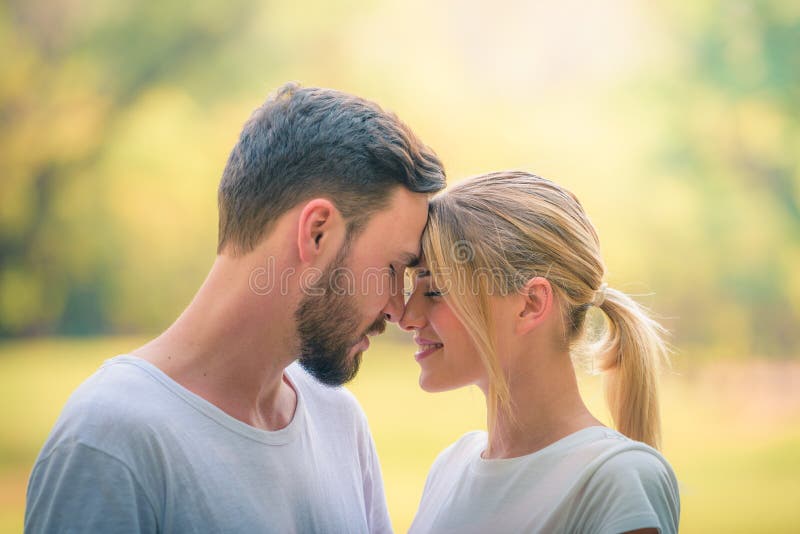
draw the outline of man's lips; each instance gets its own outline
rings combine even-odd
[[[368,328],[365,334],[364,333],[352,347],[360,352],[366,351],[370,345],[369,337],[382,334],[385,330],[386,326],[386,322],[383,318],[376,321]]]

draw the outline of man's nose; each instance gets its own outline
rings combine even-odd
[[[388,321],[396,323],[403,317],[405,310],[405,305],[402,291],[398,292],[393,292],[383,310],[384,315]]]

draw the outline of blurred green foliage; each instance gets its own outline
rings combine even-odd
[[[270,90],[287,80],[337,87],[372,99],[397,112],[442,156],[452,180],[493,169],[522,167],[566,184],[580,197],[601,233],[611,284],[634,293],[654,294],[645,298],[675,333],[674,344],[707,357],[762,355],[786,357],[800,355],[800,166],[800,4],[791,0],[589,4],[512,2],[496,6],[450,1],[397,3],[366,1],[285,3],[236,0],[203,2],[106,0],[8,0],[0,5],[0,336],[153,332],[166,326],[190,299],[215,255],[216,183],[242,123]]]

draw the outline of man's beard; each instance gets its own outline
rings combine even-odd
[[[349,245],[345,244],[331,263],[301,301],[295,313],[300,349],[299,363],[313,376],[322,383],[331,386],[339,386],[353,379],[357,374],[361,361],[362,353],[358,352],[352,358],[348,357],[351,350],[366,334],[381,333],[385,330],[385,319],[382,315],[363,332],[357,331],[361,320],[353,296],[347,294],[346,290],[335,291],[331,287],[335,281],[335,276],[350,272],[344,269],[344,262],[348,255]],[[340,287],[349,288],[350,284],[344,283]]]

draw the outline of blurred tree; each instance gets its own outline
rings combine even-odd
[[[676,295],[674,313],[680,317],[683,341],[729,355],[767,355],[788,356],[800,354],[800,188],[800,8],[796,2],[720,0],[710,3],[673,5],[668,15],[675,30],[673,38],[687,48],[676,72],[658,73],[660,96],[655,105],[672,111],[663,124],[662,148],[657,166],[663,169],[665,185],[681,178],[698,198],[688,219],[670,221],[659,238],[660,243],[674,243],[677,227],[688,226],[700,241],[699,246],[682,257],[684,276],[662,271],[659,275],[673,280],[672,288]]]
[[[109,179],[93,174],[126,112],[151,87],[176,81],[190,69],[202,63],[242,28],[255,2],[244,0],[187,5],[182,2],[83,2],[60,0],[56,1],[11,1],[0,6],[0,77],[0,158],[3,176],[0,191],[0,336],[51,333],[85,334],[107,329],[117,303],[115,297],[122,236],[108,204],[102,202]]]
[[[406,107],[399,114],[424,131],[456,176],[515,165],[533,169],[579,190],[609,236],[604,242],[610,267],[658,289],[657,311],[675,317],[676,345],[710,355],[800,355],[800,169],[800,4],[789,0],[680,2],[632,8],[624,2],[597,9],[577,21],[569,5],[513,3],[500,8],[445,2],[377,5],[372,0],[294,4],[245,0],[203,2],[111,0],[11,0],[0,5],[0,336],[152,331],[164,326],[192,294],[214,254],[214,190],[226,155],[247,112],[270,88],[288,79],[327,84]],[[641,53],[627,53],[642,38]]]

